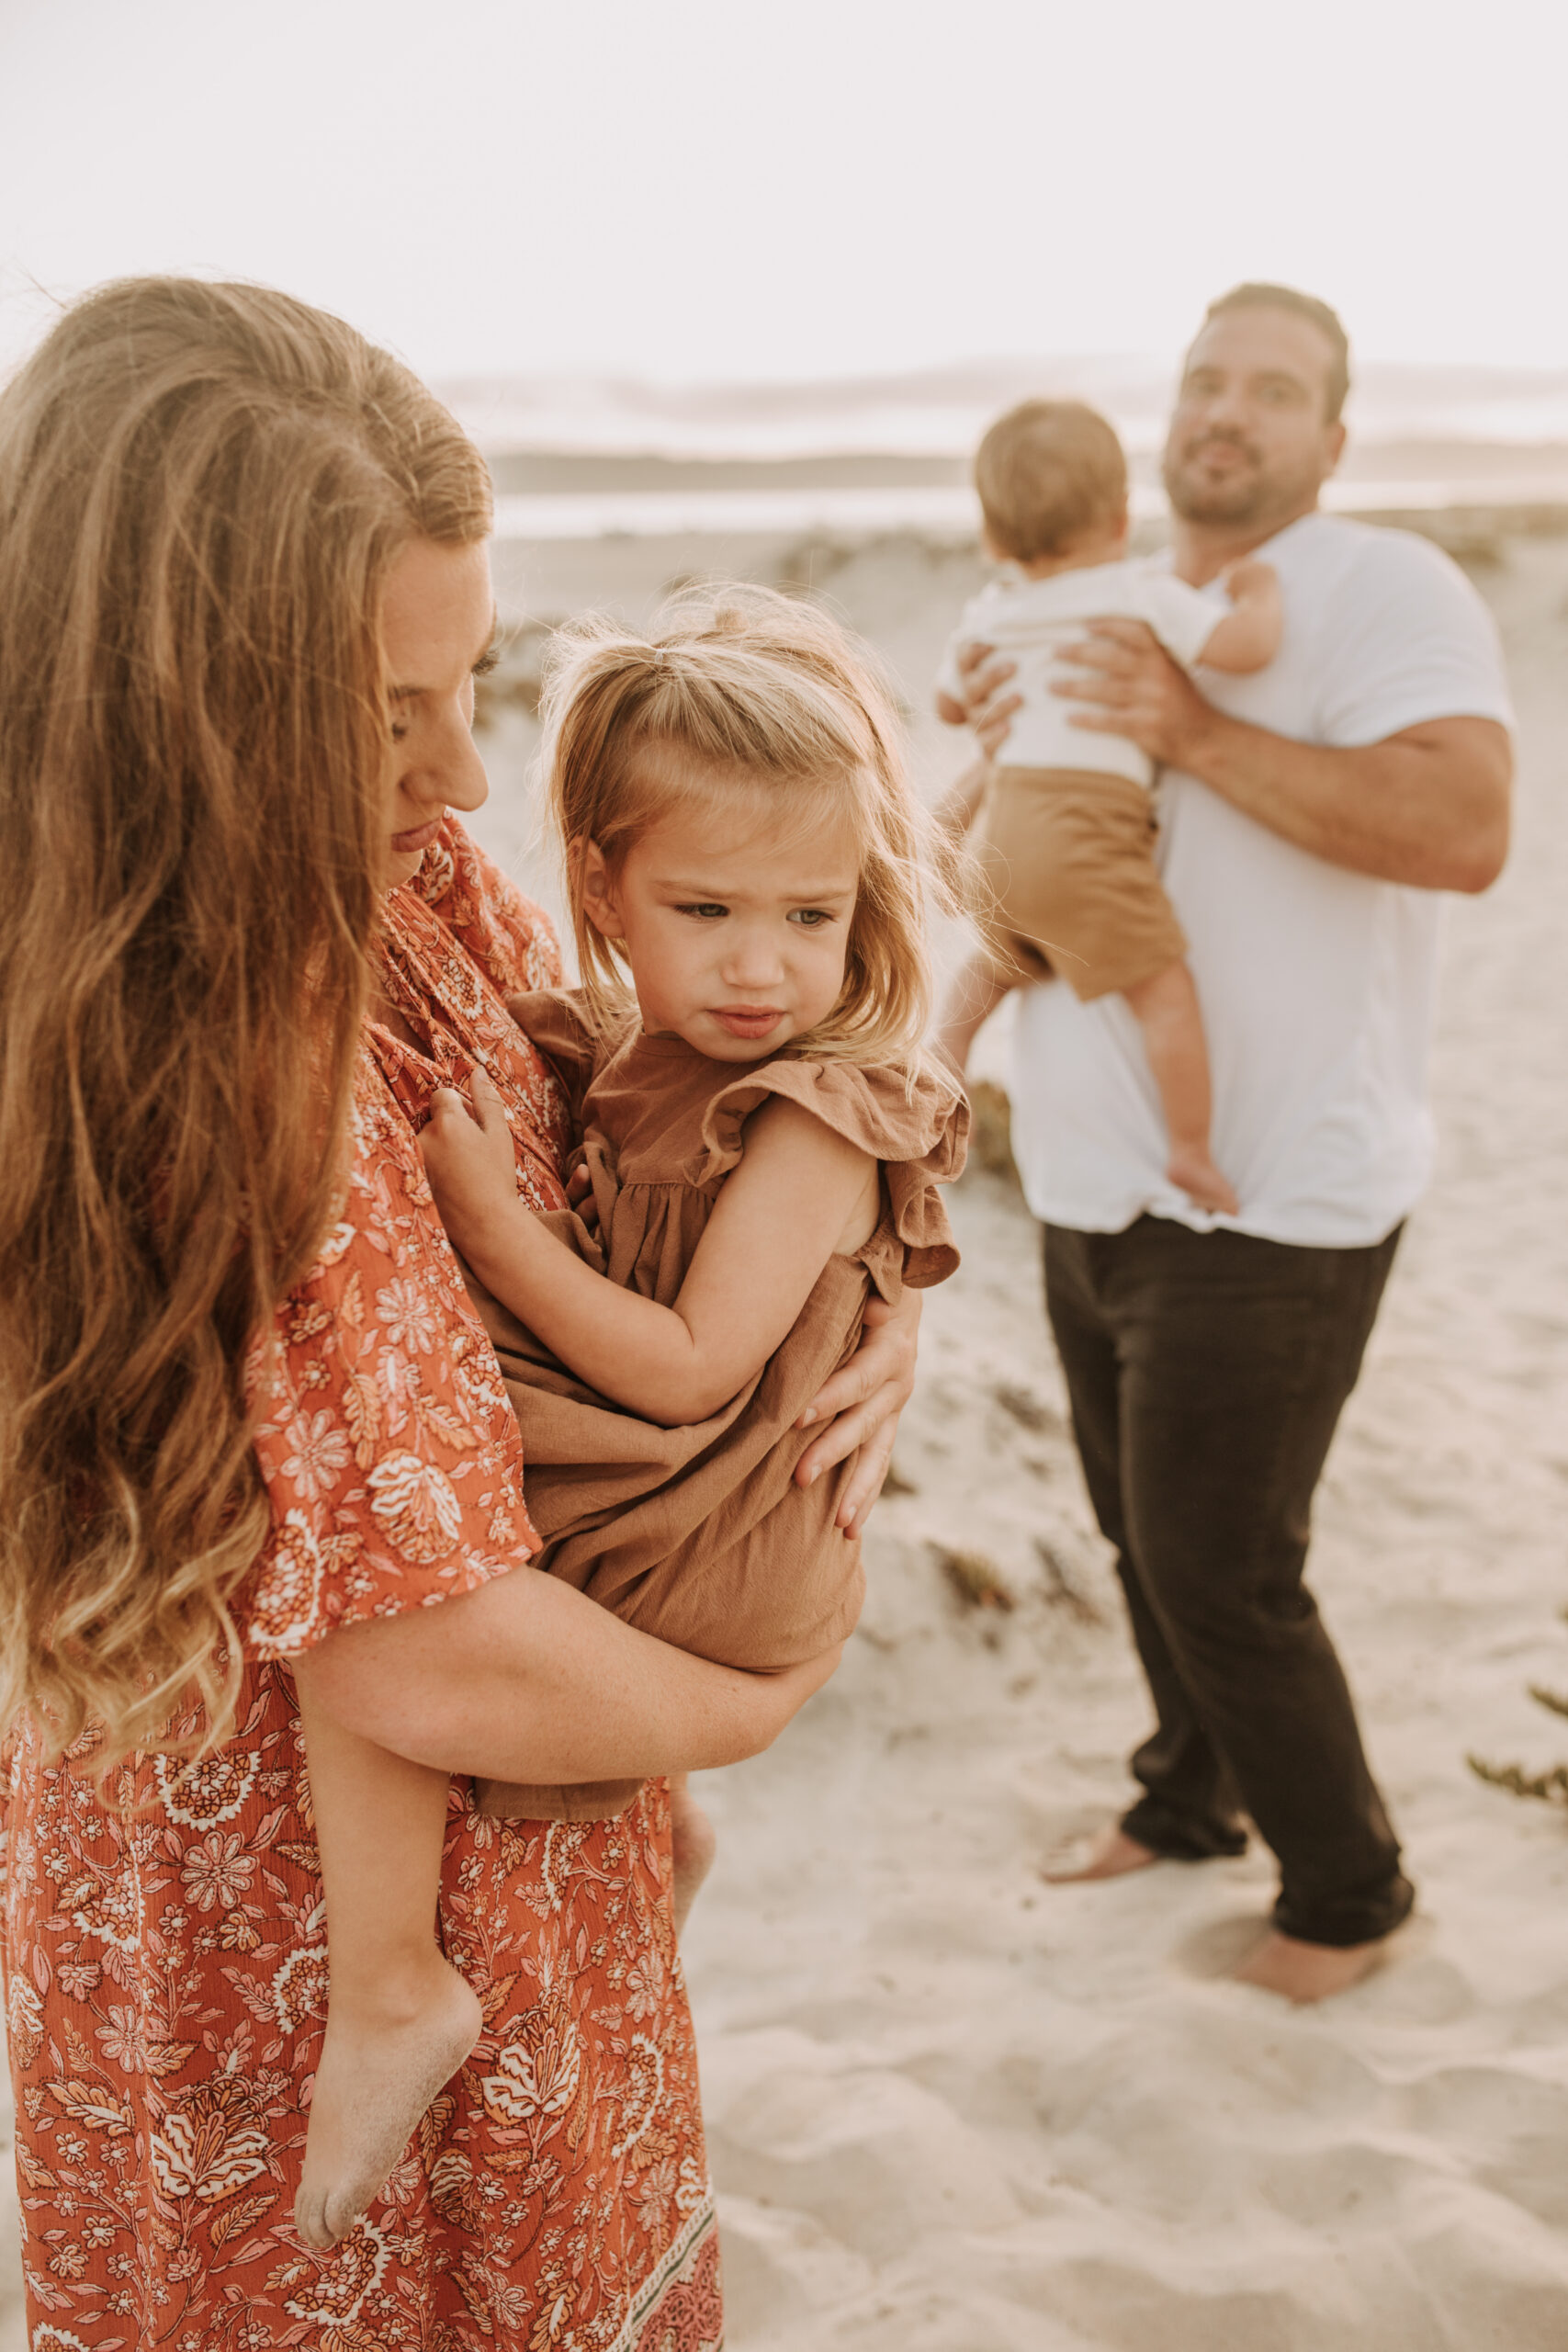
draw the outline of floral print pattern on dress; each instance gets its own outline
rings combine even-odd
[[[559,1087],[504,1012],[505,993],[554,982],[559,967],[547,925],[450,822],[415,881],[388,899],[387,992],[421,1044],[373,1028],[355,1089],[353,1175],[340,1224],[253,1360],[258,1455],[274,1506],[273,1537],[239,1599],[247,1659],[236,1729],[222,1751],[196,1762],[137,1758],[96,1790],[82,1753],[49,1769],[25,1729],[7,1758],[4,1968],[33,2352],[715,2352],[722,2335],[716,2244],[701,2130],[694,2046],[671,1920],[668,1793],[656,1782],[617,1820],[592,1825],[493,1823],[472,1812],[468,1781],[452,1783],[438,1921],[444,1949],[481,1995],[485,2030],[470,2059],[436,2100],[365,2223],[327,2257],[299,2245],[290,2218],[329,1989],[321,1887],[288,1659],[345,1624],[439,1602],[524,1565],[532,1549],[516,1426],[423,1179],[416,1140],[433,1091],[485,1066],[502,1093],[516,1139],[520,1194],[555,1207],[569,1138]]]

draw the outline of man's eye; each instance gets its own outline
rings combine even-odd
[[[723,918],[729,911],[727,906],[712,902],[692,902],[678,907],[677,911],[701,920],[711,920]]]
[[[394,743],[401,742],[406,739],[410,731],[410,724],[406,719],[395,718],[390,722],[390,736]]]

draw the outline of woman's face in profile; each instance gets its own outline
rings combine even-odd
[[[383,605],[382,641],[391,732],[385,777],[386,862],[382,884],[389,889],[413,878],[449,808],[471,811],[488,797],[488,777],[472,741],[475,673],[485,664],[496,624],[488,542],[455,548],[421,539],[402,550],[389,576]]]

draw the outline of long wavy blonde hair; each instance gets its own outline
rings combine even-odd
[[[642,833],[678,808],[708,806],[731,790],[759,797],[771,829],[794,831],[848,820],[861,866],[841,995],[823,1023],[791,1042],[790,1054],[915,1069],[932,1005],[927,920],[932,905],[953,906],[953,866],[908,780],[897,707],[870,650],[822,609],[755,585],[727,583],[683,593],[665,606],[646,636],[595,616],[565,626],[551,643],[542,695],[543,758],[551,820],[563,849],[579,967],[591,1007],[608,1023],[626,999],[620,957],[587,915],[580,885],[584,844],[594,842],[614,873]]]
[[[166,1744],[174,1708],[199,1700],[208,1746],[231,1729],[242,1662],[229,1600],[268,1533],[244,1391],[247,1355],[319,1249],[337,1193],[377,913],[388,720],[378,620],[389,568],[415,537],[467,545],[489,533],[491,498],[484,464],[454,421],[409,371],[342,322],[281,294],[244,285],[150,277],[107,285],[70,309],[0,396],[0,828],[7,868],[0,977],[0,1726],[29,1713],[52,1754],[95,1730],[100,1761]]]

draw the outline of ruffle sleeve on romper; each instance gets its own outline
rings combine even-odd
[[[931,1069],[918,1069],[910,1085],[900,1072],[844,1063],[781,1059],[739,1076],[712,1099],[701,1126],[701,1153],[687,1180],[700,1185],[729,1172],[741,1158],[743,1123],[770,1095],[793,1101],[832,1131],[881,1162],[886,1213],[877,1237],[897,1246],[883,1249],[875,1261],[862,1252],[877,1291],[894,1304],[902,1288],[929,1288],[949,1278],[960,1261],[939,1188],[963,1172],[970,1118],[966,1100],[953,1083]]]

